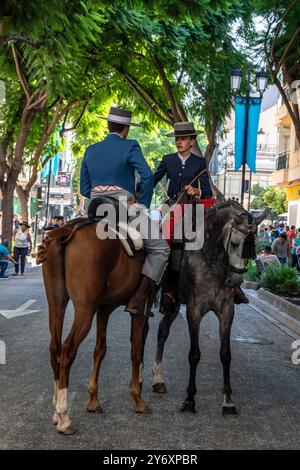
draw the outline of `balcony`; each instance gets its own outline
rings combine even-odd
[[[279,154],[276,159],[275,171],[272,174],[271,185],[273,186],[284,187],[288,185],[289,179],[289,152],[285,151]]]
[[[278,171],[283,169],[287,169],[289,166],[289,153],[288,151],[284,151],[284,152],[279,153],[276,160],[276,165],[275,170]]]

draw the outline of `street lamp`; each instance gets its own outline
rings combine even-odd
[[[261,70],[256,72],[257,86],[257,90],[259,91],[261,98],[267,87],[267,83],[268,75],[266,71]]]
[[[232,148],[232,144],[230,143],[228,144],[218,152],[218,155],[223,157],[221,161],[223,164],[224,162],[224,175],[223,194],[225,198],[226,188],[227,171],[228,165],[228,156],[232,157],[234,154],[234,152],[232,150],[228,152],[228,148]],[[225,157],[224,157],[223,156],[223,152],[225,149]],[[230,164],[232,163],[231,161]]]
[[[237,69],[233,69],[231,73],[231,90],[234,95],[238,93],[240,88],[242,76],[243,74],[241,69],[235,68]]]
[[[231,77],[231,91],[235,98],[239,98],[240,103],[244,104],[246,108],[245,116],[244,137],[243,155],[242,162],[242,176],[241,199],[241,204],[242,206],[244,201],[245,183],[246,161],[247,156],[248,138],[249,113],[250,105],[255,103],[258,104],[261,102],[263,94],[266,88],[267,84],[267,73],[262,70],[256,72],[256,78],[257,90],[261,96],[257,97],[251,97],[250,71],[248,71],[247,76],[246,91],[246,95],[244,96],[239,95],[240,88],[242,76],[242,70],[235,68],[237,69],[232,70]]]

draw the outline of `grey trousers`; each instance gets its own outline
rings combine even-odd
[[[142,234],[146,256],[142,270],[142,273],[154,281],[159,284],[167,264],[170,253],[170,248],[167,242],[162,235],[151,237],[151,234],[154,235],[158,233],[158,222],[150,219],[142,207],[135,204],[135,207],[140,209],[138,214],[139,224],[136,228]],[[125,197],[129,200],[134,200],[134,196],[125,190],[97,191],[91,191],[91,199],[101,195],[111,197],[118,200],[120,196]],[[132,223],[136,217],[131,215],[131,209],[134,206],[129,206],[128,217],[129,223]]]

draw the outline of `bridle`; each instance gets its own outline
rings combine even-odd
[[[227,257],[228,255],[229,245],[231,240],[232,232],[233,228],[245,235],[245,240],[248,235],[255,236],[255,232],[249,228],[245,229],[234,223],[233,222],[230,229],[230,233],[227,244],[226,251]],[[245,268],[238,268],[232,265],[228,262],[227,266],[228,271],[231,271],[237,274],[244,274],[247,270],[245,265]]]

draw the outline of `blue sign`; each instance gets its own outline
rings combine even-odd
[[[261,98],[250,98],[249,112],[248,117],[247,148],[246,157],[246,162],[250,170],[255,173],[256,171],[256,159],[257,137],[261,104]],[[238,171],[243,163],[245,129],[246,117],[246,107],[245,98],[241,98],[237,97],[235,100],[235,171]]]

